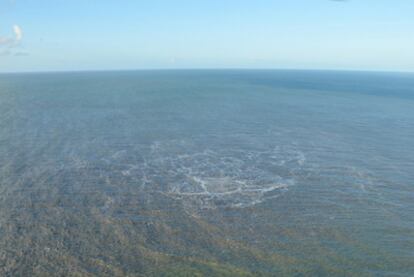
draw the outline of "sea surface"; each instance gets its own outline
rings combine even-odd
[[[141,71],[5,74],[0,75],[0,276],[414,276],[414,74],[320,71],[183,70],[179,71]]]

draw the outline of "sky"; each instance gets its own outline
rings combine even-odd
[[[0,72],[55,71],[139,69],[234,68],[374,70],[383,71],[414,71],[414,0],[213,0],[0,0]]]

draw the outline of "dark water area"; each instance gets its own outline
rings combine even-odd
[[[300,71],[147,71],[11,74],[0,75],[0,276],[198,276],[315,276],[414,276],[414,74],[388,73]]]

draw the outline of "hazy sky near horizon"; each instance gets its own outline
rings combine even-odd
[[[117,0],[0,0],[0,72],[33,71],[123,69],[182,68],[279,68],[414,71],[414,0],[408,0],[255,0]]]

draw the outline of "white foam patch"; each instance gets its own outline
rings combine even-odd
[[[193,191],[189,191],[188,188],[180,188],[174,187],[167,193],[173,197],[185,201],[189,204],[197,204],[202,208],[236,207],[240,207],[241,208],[256,205],[268,199],[276,198],[284,191],[288,188],[288,184],[283,184],[279,183],[275,184],[269,184],[255,185],[249,184],[245,181],[235,180],[228,177],[214,178],[208,178],[192,177],[195,182],[196,189]]]
[[[112,172],[117,171],[118,175],[107,176],[119,183],[123,180],[129,184],[138,184],[133,189],[139,189],[142,193],[149,192],[158,192],[180,201],[188,207],[199,209],[214,209],[226,207],[232,207],[243,208],[259,204],[278,197],[287,190],[295,182],[294,177],[306,162],[306,156],[295,148],[283,146],[264,148],[250,147],[230,147],[220,148],[204,147],[191,142],[179,140],[180,141],[156,142],[146,149],[141,148],[130,151],[115,151],[105,156],[102,160],[109,160],[103,166],[111,166],[111,170],[102,170],[108,175]]]

